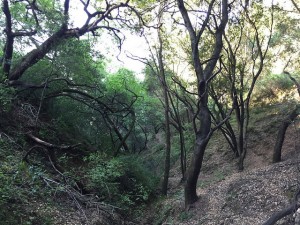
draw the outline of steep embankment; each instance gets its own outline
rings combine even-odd
[[[180,184],[180,174],[177,167],[173,168],[170,180],[170,187],[169,196],[158,203],[152,208],[156,213],[149,212],[149,217],[141,222],[141,224],[185,224],[190,225],[194,224],[215,225],[257,225],[261,224],[265,221],[275,212],[288,206],[293,199],[295,193],[299,187],[300,177],[300,154],[299,129],[300,125],[299,121],[291,125],[287,130],[285,142],[283,148],[282,163],[271,164],[273,147],[281,118],[288,112],[288,108],[278,105],[261,109],[254,113],[249,127],[248,154],[245,163],[245,170],[242,172],[238,172],[235,165],[235,160],[228,148],[221,135],[217,134],[211,141],[206,153],[204,164],[199,178],[198,187],[198,193],[200,198],[188,211],[184,211],[184,201],[182,184]],[[293,214],[277,222],[283,224],[289,225],[293,224]]]
[[[183,212],[182,198],[171,198],[168,202],[173,208],[164,224],[196,224],[215,225],[219,224],[236,225],[249,225],[262,224],[272,213],[284,208],[289,205],[294,193],[298,187],[299,177],[299,172],[298,168],[300,161],[299,159],[291,160],[257,169],[247,172],[236,173],[219,182],[213,184],[206,188],[199,187],[198,192],[200,199],[188,212]],[[292,224],[292,218],[289,216],[283,220],[281,224]]]

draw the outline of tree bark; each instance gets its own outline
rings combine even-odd
[[[171,143],[170,119],[170,111],[169,113],[170,108],[168,90],[168,86],[166,80],[166,76],[163,59],[163,42],[160,28],[158,28],[158,38],[159,44],[157,57],[158,61],[158,73],[161,86],[163,93],[164,108],[165,126],[165,138],[166,144],[164,170],[164,175],[162,184],[162,188],[161,190],[163,195],[167,195],[170,166]],[[158,24],[161,25],[162,23],[162,16],[163,12],[162,10],[164,6],[161,2],[160,8],[160,12],[158,16]]]
[[[204,69],[200,59],[199,49],[198,49],[200,40],[205,29],[207,28],[215,0],[212,0],[209,4],[207,13],[199,31],[196,31],[191,21],[183,0],[177,0],[178,7],[182,16],[184,23],[189,34],[192,53],[193,65],[197,78],[198,98],[197,111],[194,117],[194,129],[196,126],[196,118],[200,120],[200,128],[195,130],[196,134],[196,138],[194,150],[190,165],[189,166],[186,173],[186,181],[184,189],[185,195],[185,205],[186,209],[198,199],[197,192],[196,193],[198,177],[201,169],[206,147],[210,138],[211,122],[211,116],[208,107],[208,84],[209,80],[212,76],[223,46],[222,38],[228,19],[228,9],[227,11],[228,4],[227,0],[222,0],[221,5],[221,21],[218,27],[216,27],[214,49],[209,60]]]
[[[6,40],[4,50],[4,54],[2,64],[2,68],[5,75],[7,76],[10,70],[12,57],[13,53],[13,49],[14,39],[12,32],[12,23],[11,14],[9,8],[9,4],[7,0],[3,0],[2,9],[3,13],[5,14],[6,20],[6,28],[5,26]]]
[[[299,114],[299,112],[300,106],[298,105],[284,120],[281,125],[278,132],[275,145],[274,147],[273,156],[273,163],[279,162],[281,161],[282,147],[284,142],[285,136],[286,131],[289,126],[295,119]]]
[[[186,208],[198,200],[197,191],[196,193],[198,177],[201,169],[205,150],[209,140],[208,135],[210,131],[211,125],[211,119],[208,107],[207,106],[203,106],[200,110],[200,120],[201,126],[199,131],[196,135],[196,141],[192,159],[190,164],[187,170],[186,177],[185,190],[184,188],[185,198],[185,204]]]

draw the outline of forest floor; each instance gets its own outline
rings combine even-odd
[[[282,117],[290,109],[284,108],[280,105],[273,105],[253,112],[249,128],[248,151],[245,161],[245,168],[243,172],[238,172],[235,159],[220,134],[216,134],[210,142],[206,152],[203,167],[198,182],[198,193],[199,199],[188,211],[184,210],[184,199],[183,186],[180,181],[181,175],[179,166],[174,166],[171,172],[169,193],[167,197],[158,201],[147,210],[142,220],[136,223],[147,225],[163,224],[210,225],[258,225],[263,223],[274,213],[288,206],[293,199],[295,193],[299,187],[300,183],[300,156],[299,152],[300,148],[300,124],[299,120],[294,123],[288,128],[282,152],[282,162],[274,164],[271,163],[273,150],[277,133]],[[283,225],[289,225],[293,224],[293,214],[276,223]]]

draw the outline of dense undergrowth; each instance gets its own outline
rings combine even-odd
[[[56,224],[53,214],[39,208],[33,202],[42,202],[51,208],[57,204],[57,196],[66,196],[66,186],[71,186],[84,195],[91,195],[96,196],[97,201],[111,205],[121,214],[126,213],[137,218],[142,217],[146,204],[159,196],[159,180],[157,175],[162,169],[158,169],[156,163],[161,154],[154,149],[151,154],[139,158],[133,155],[123,156],[113,158],[105,154],[96,152],[88,153],[78,148],[75,153],[64,152],[57,155],[59,164],[64,170],[63,175],[59,174],[44,154],[38,151],[27,156],[28,162],[23,159],[30,148],[30,142],[21,135],[13,136],[15,127],[11,126],[10,130],[1,130],[0,149],[0,179],[1,183],[0,194],[0,219],[6,224]],[[253,111],[252,125],[249,127],[250,139],[254,141],[264,133],[275,136],[280,120],[294,104],[267,106]],[[200,180],[199,187],[204,188],[225,179],[232,172],[223,172],[227,169],[218,168],[209,179]],[[163,206],[165,200],[161,198],[156,209],[162,208],[155,216],[155,223],[160,224],[170,213],[172,207],[167,205]],[[192,216],[187,213],[181,212],[178,219],[183,221]],[[210,173],[213,166],[206,163],[203,168],[204,173]],[[73,201],[68,197],[63,200],[67,205],[74,207]],[[213,154],[208,150],[205,160],[211,160]],[[86,155],[79,158],[75,155],[83,151]],[[47,183],[48,178],[49,182],[58,181],[57,185]],[[208,149],[214,148],[213,140]],[[175,152],[173,158],[180,156]],[[181,201],[182,190],[178,196]],[[3,113],[2,119],[8,114]],[[178,171],[180,165],[176,164]],[[250,147],[256,146],[250,143]],[[220,140],[222,136],[218,135]]]
[[[47,212],[37,213],[32,204],[40,199],[49,199],[51,203],[51,197],[54,191],[49,189],[42,182],[41,178],[45,173],[39,166],[29,165],[23,161],[23,152],[18,140],[14,139],[2,132],[1,131],[0,148],[0,158],[1,162],[0,167],[0,181],[1,185],[0,190],[0,218],[1,224],[22,224],[26,225],[37,224],[52,224],[52,218]]]
[[[157,189],[159,180],[155,174],[146,168],[142,160],[134,155],[116,157],[112,157],[106,154],[95,151],[86,151],[87,146],[81,146],[71,151],[61,151],[57,150],[55,157],[55,162],[52,161],[47,150],[41,146],[37,146],[28,139],[25,132],[30,131],[21,124],[15,124],[9,118],[13,111],[2,112],[1,122],[6,125],[5,129],[1,129],[0,134],[0,181],[1,185],[0,190],[0,218],[3,224],[22,224],[26,225],[41,224],[55,224],[55,216],[53,219],[53,212],[42,209],[36,203],[41,203],[45,208],[45,204],[51,207],[57,207],[61,204],[82,210],[83,206],[89,208],[88,204],[92,201],[100,203],[96,208],[101,209],[102,205],[109,208],[109,214],[119,213],[124,219],[135,210],[140,209],[155,196],[158,191]],[[59,136],[52,133],[54,131],[45,126],[39,133],[39,137],[50,142],[58,141]],[[90,197],[88,200],[80,199],[86,196]],[[66,138],[64,141],[75,141]],[[62,208],[62,211],[69,210],[66,208]],[[10,124],[6,123],[10,120]]]

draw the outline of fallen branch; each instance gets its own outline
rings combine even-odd
[[[40,148],[42,151],[47,152],[47,151],[48,150],[43,147],[39,145],[35,145],[29,149],[26,153],[23,158],[23,162],[24,161],[28,163],[29,163],[28,157],[29,155],[30,154],[36,149]]]
[[[105,212],[109,218],[114,216],[114,212],[117,210],[121,210],[121,208],[102,202],[97,201],[97,196],[89,195],[84,195],[74,188],[69,184],[65,182],[61,182],[58,180],[54,180],[48,177],[42,176],[41,177],[41,178],[49,188],[55,189],[62,192],[66,193],[72,201],[73,201],[77,208],[83,215],[88,225],[89,223],[90,225],[90,221],[87,216],[85,210],[87,207],[91,207],[96,208],[99,215],[100,215],[100,211]]]
[[[81,145],[81,143],[80,143],[73,145],[58,145],[52,144],[48,142],[44,141],[39,138],[35,136],[30,133],[28,133],[27,136],[28,137],[32,140],[41,145],[48,148],[55,148],[63,150],[68,150],[72,149]]]
[[[55,171],[62,175],[64,169],[59,166],[56,158],[55,151],[56,149],[63,150],[69,150],[81,145],[81,143],[73,145],[58,145],[52,144],[41,139],[35,136],[30,133],[25,134],[32,140],[38,144],[36,145],[29,150],[23,158],[26,162],[28,162],[28,158],[27,160],[28,155],[32,152],[34,148],[39,147],[43,149],[46,149],[48,157]]]
[[[276,224],[277,221],[297,211],[298,208],[300,208],[299,198],[300,193],[300,189],[299,189],[295,196],[293,203],[292,203],[287,207],[279,211],[274,213],[267,221],[262,224],[263,225],[272,225]]]

